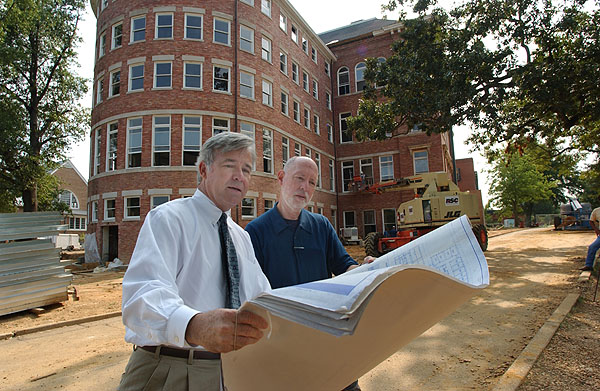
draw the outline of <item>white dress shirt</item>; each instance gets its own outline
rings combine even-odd
[[[155,345],[167,345],[190,348],[185,339],[185,333],[188,322],[195,314],[225,307],[226,286],[221,259],[221,249],[217,222],[223,212],[203,193],[197,189],[193,197],[174,200],[151,210],[147,215],[140,231],[132,257],[123,281],[122,318],[126,328],[125,340],[138,346]],[[257,261],[249,235],[228,217],[227,224],[237,253],[240,273],[240,299],[242,303],[271,288]]]

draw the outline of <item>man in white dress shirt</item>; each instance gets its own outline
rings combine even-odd
[[[219,219],[235,205],[239,204],[246,193],[255,156],[253,139],[239,133],[225,132],[208,139],[203,146],[198,159],[198,188],[193,197],[174,200],[158,207],[149,212],[140,231],[134,252],[123,280],[122,316],[126,329],[125,339],[134,345],[134,350],[121,380],[120,390],[218,390],[222,388],[220,354],[242,348],[259,340],[268,324],[265,319],[249,312],[225,308],[229,279],[221,259],[221,241],[218,228]],[[223,216],[237,255],[239,274],[239,298],[242,303],[271,288],[255,257],[249,235],[228,217]]]

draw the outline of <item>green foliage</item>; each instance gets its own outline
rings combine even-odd
[[[55,0],[25,1],[8,0],[0,9],[0,191],[15,197],[21,196],[25,211],[49,207],[49,200],[39,199],[38,192],[45,188],[44,181],[48,172],[64,159],[69,145],[82,139],[89,125],[89,113],[77,103],[87,90],[84,79],[76,76],[71,68],[75,65],[76,45],[81,41],[77,34],[77,24],[85,5],[82,0]]]

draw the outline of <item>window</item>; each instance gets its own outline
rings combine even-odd
[[[352,132],[348,130],[346,119],[347,118],[351,116],[351,113],[343,113],[341,114],[340,115],[340,135],[341,141],[342,143],[347,142],[352,142]]]
[[[264,80],[262,82],[262,103],[268,106],[272,107],[273,103],[272,88],[272,83],[268,81]]]
[[[289,159],[289,142],[288,138],[284,137],[282,137],[282,165],[284,168],[286,163]]]
[[[415,151],[413,152],[413,156],[414,170],[415,174],[424,173],[429,172],[428,159],[428,152],[427,150],[423,150],[421,151]]]
[[[214,31],[213,42],[226,45],[230,45],[230,21],[225,20],[216,18],[214,18]]]
[[[255,145],[255,125],[251,123],[244,122],[240,122],[240,133],[244,134],[251,138]],[[256,169],[256,163],[257,162],[253,161],[252,170],[255,171]]]
[[[129,197],[125,198],[125,214],[124,218],[127,219],[132,219],[139,220],[141,214],[140,213],[140,198],[139,196],[137,197]]]
[[[380,162],[380,173],[381,181],[383,181],[390,180],[394,178],[393,167],[393,156],[383,156],[379,158]]]
[[[266,61],[271,63],[272,61],[272,44],[271,40],[265,37],[262,37],[261,42],[262,52],[262,59]]]
[[[96,94],[97,92],[96,100],[96,104],[98,104],[102,102],[103,101],[104,87],[104,79],[99,79],[97,85],[97,89]]]
[[[273,145],[272,142],[272,131],[267,129],[263,129],[263,171],[266,173],[273,173],[272,150]]]
[[[387,60],[383,57],[379,57],[377,61],[378,61],[377,67],[379,72],[380,71],[384,68],[384,67]],[[375,83],[375,87],[381,87],[376,84]]]
[[[203,40],[203,16],[199,14],[185,14],[185,38],[195,40]]]
[[[292,41],[298,44],[298,31],[297,27],[292,24],[291,29],[291,37]]]
[[[184,76],[183,87],[193,89],[202,89],[202,63],[192,62],[184,62]]]
[[[388,231],[392,230],[396,228],[396,210],[394,209],[384,209],[382,210],[383,220],[383,226],[384,231]]]
[[[283,74],[287,75],[288,74],[287,65],[287,54],[281,51],[280,52],[280,70]]]
[[[131,20],[131,24],[130,41],[131,43],[143,41],[145,40],[146,16],[140,16],[138,17],[133,17]]]
[[[299,72],[298,64],[294,62],[292,62],[292,80],[297,84],[299,84]]]
[[[335,191],[335,180],[334,165],[333,160],[330,159],[329,162],[329,187],[331,191]]]
[[[261,12],[270,17],[271,15],[271,0],[261,0]]]
[[[316,152],[315,151],[315,156],[314,160],[317,165],[318,169],[318,174],[317,183],[316,185],[319,189],[321,186],[321,165],[320,154]]]
[[[229,131],[229,119],[213,118],[213,136],[220,133]]]
[[[109,97],[118,96],[120,93],[120,71],[115,71],[110,73],[110,83],[111,85],[109,91]]]
[[[70,208],[73,209],[79,209],[79,203],[75,194],[68,190],[63,190],[59,195],[59,201],[65,204]]]
[[[117,142],[118,124],[119,123],[115,122],[108,125],[107,134],[107,156],[106,171],[111,171],[116,170],[117,150]]]
[[[306,147],[305,151],[305,155],[310,158],[312,154],[311,150],[307,147]]]
[[[95,158],[94,167],[94,175],[98,174],[100,172],[101,146],[101,133],[100,129],[96,129],[95,142],[95,155],[94,160]]]
[[[155,39],[173,39],[173,16],[172,12],[167,14],[156,14],[156,22]]]
[[[361,180],[365,180],[364,181],[363,186],[370,185],[374,184],[373,171],[373,165],[371,157],[366,159],[361,159],[360,162],[360,170]],[[363,178],[364,175],[364,179]]]
[[[303,69],[302,74],[302,82],[303,88],[308,94],[309,92],[309,78],[307,72],[306,73]]]
[[[199,153],[201,145],[201,116],[183,116],[183,129],[184,133],[183,138],[183,166],[195,166]]]
[[[341,67],[338,71],[338,95],[345,95],[350,93],[349,74],[348,68],[346,67]]]
[[[285,15],[281,14],[280,15],[280,27],[283,31],[287,33],[287,18]]]
[[[309,46],[307,39],[304,37],[302,37],[302,49],[308,56],[308,44]]]
[[[317,52],[315,48],[313,47],[311,47],[311,58],[313,62],[317,63]]]
[[[294,155],[296,156],[300,156],[301,154],[301,146],[297,143],[295,143],[294,148]]]
[[[274,200],[268,199],[264,199],[264,211],[265,213],[274,207]]]
[[[354,175],[354,166],[353,161],[343,161],[342,164],[343,186],[343,192],[347,192],[350,190]]]
[[[368,233],[375,232],[377,231],[376,226],[375,215],[375,211],[373,210],[366,210],[364,211],[363,212],[363,223],[364,233],[365,237]]]
[[[171,72],[172,66],[171,62],[155,62],[155,67],[154,88],[171,88]]]
[[[326,75],[330,77],[331,75],[331,64],[329,62],[325,62],[324,64],[325,70]]]
[[[105,199],[104,202],[104,220],[107,220],[114,221],[115,219],[116,201],[113,197],[113,199]]]
[[[344,222],[344,226],[345,228],[354,227],[356,226],[355,221],[355,212],[353,211],[344,211],[343,214]]]
[[[98,56],[99,58],[104,56],[106,53],[106,34],[105,32],[100,36],[99,45],[99,52]]]
[[[97,222],[98,220],[98,201],[92,201],[91,206],[91,217],[93,222]]]
[[[304,127],[310,130],[310,111],[309,109],[305,107],[303,111],[303,115]]]
[[[366,67],[365,63],[361,62],[361,63],[357,64],[355,68],[355,69],[356,91],[360,91],[364,90],[365,86],[364,74],[366,69]]]
[[[254,6],[254,0],[239,0],[243,3],[245,3],[251,6]]]
[[[171,124],[169,116],[157,116],[153,118],[153,166],[170,166],[170,138]]]
[[[128,133],[127,142],[128,143],[127,150],[128,157],[127,158],[127,168],[137,167],[141,167],[142,138],[142,118],[128,118],[127,133]]]
[[[136,91],[143,90],[144,76],[144,64],[134,64],[129,67],[129,91]]]
[[[288,103],[289,99],[288,94],[282,91],[281,94],[281,113],[287,116],[288,114],[289,116],[289,110]]]
[[[320,119],[318,115],[317,114],[313,114],[313,129],[316,134],[320,134],[320,128],[319,130],[320,123]]]
[[[71,230],[84,231],[86,230],[86,218],[82,217],[70,217],[68,218],[69,222],[69,229]]]
[[[329,142],[333,143],[333,128],[330,123],[326,124],[327,133],[327,137]]]
[[[244,25],[240,25],[240,50],[242,50],[250,53],[254,53],[254,30]]]
[[[240,71],[240,96],[245,98],[254,99],[254,75],[243,71]]]
[[[169,201],[169,196],[167,195],[158,195],[156,196],[152,196],[151,201],[151,209],[153,209],[160,205],[161,205]]]
[[[332,108],[331,103],[331,95],[327,90],[325,93],[325,100],[327,109],[331,111]]]
[[[226,67],[218,66],[213,66],[213,91],[217,91],[230,92],[230,68]]]
[[[112,42],[111,49],[113,49],[120,48],[122,45],[123,23],[119,23],[117,24],[112,26]]]
[[[293,119],[298,123],[300,123],[300,111],[299,113],[300,108],[300,104],[299,102],[294,100],[293,105]]]
[[[317,81],[313,79],[312,82],[312,94],[314,98],[314,99],[318,100],[318,83]]]
[[[107,6],[108,8],[108,0],[102,0],[101,5],[101,10],[104,10]]]
[[[242,201],[242,219],[251,219],[255,217],[256,217],[256,200],[253,198],[243,198]]]

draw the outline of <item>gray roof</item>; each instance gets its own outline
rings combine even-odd
[[[335,40],[342,41],[369,33],[383,28],[390,25],[398,23],[396,20],[389,20],[372,18],[367,20],[359,20],[348,25],[318,34],[322,41],[326,44]]]

